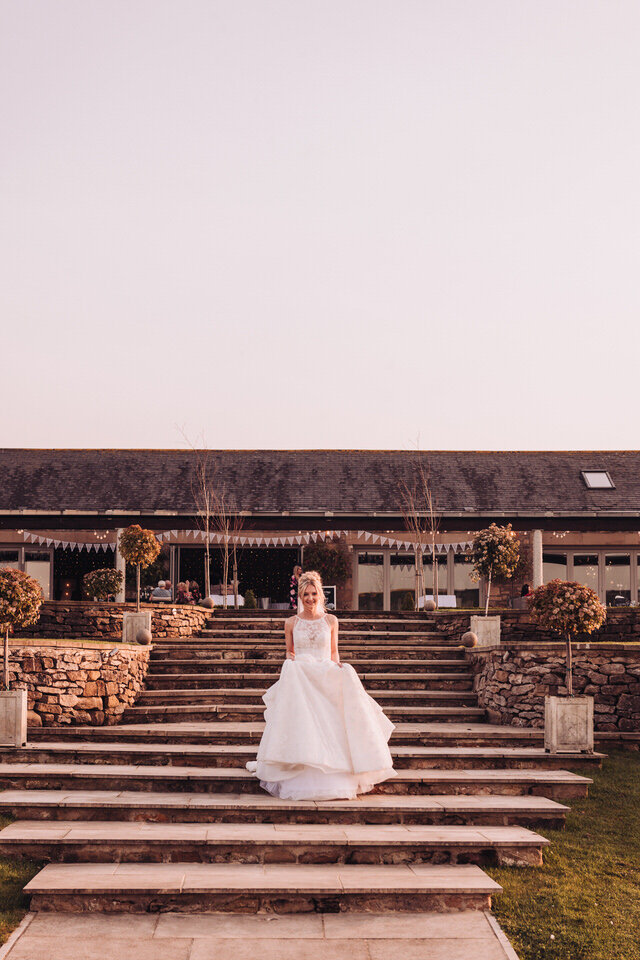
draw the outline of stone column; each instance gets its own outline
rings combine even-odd
[[[115,563],[115,569],[121,571],[123,575],[123,584],[121,590],[116,595],[116,602],[121,603],[125,602],[125,588],[126,566],[124,558],[120,552],[118,545],[119,541],[119,537],[122,532],[120,527],[116,532]]]
[[[532,533],[533,562],[532,566],[533,570],[533,588],[535,589],[543,584],[543,557],[542,534],[542,530],[536,528]]]

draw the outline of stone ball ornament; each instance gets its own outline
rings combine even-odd
[[[202,601],[200,605],[203,607],[207,609],[213,609],[214,607],[214,603],[213,598],[209,596],[210,597],[207,597]]]
[[[143,645],[149,645],[152,641],[152,634],[150,630],[143,628],[138,631],[136,635],[136,640],[138,644]]]
[[[477,635],[473,631],[468,631],[463,634],[462,639],[462,643],[466,648],[471,648],[477,645],[478,641]]]
[[[427,599],[424,604],[424,611],[432,612],[436,610],[436,605],[434,599]]]

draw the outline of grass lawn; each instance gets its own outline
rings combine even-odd
[[[21,890],[41,868],[40,864],[30,861],[13,860],[5,858],[0,858],[0,945],[6,941],[15,927],[20,923],[28,908],[28,900]],[[12,819],[0,816],[0,829],[4,828]]]
[[[618,751],[611,753],[600,771],[586,774],[594,779],[588,800],[568,802],[571,807],[565,831],[540,830],[552,843],[544,852],[544,866],[540,868],[499,868],[486,871],[504,887],[504,893],[493,901],[494,913],[523,960],[640,960],[640,753]]]

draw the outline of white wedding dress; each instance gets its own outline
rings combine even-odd
[[[296,616],[293,629],[294,659],[285,659],[278,681],[267,690],[263,697],[265,705],[265,728],[257,753],[257,760],[247,763],[247,769],[258,777],[263,788],[276,797],[289,800],[322,800],[352,798],[371,789],[375,784],[395,776],[388,741],[394,726],[374,699],[366,693],[354,669],[348,664],[339,665],[331,660],[331,629],[326,615],[320,619],[306,620]]]

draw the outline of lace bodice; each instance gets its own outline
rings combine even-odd
[[[331,659],[331,629],[326,615],[319,620],[306,620],[296,617],[293,629],[294,651],[296,659],[304,655],[310,656],[317,660]]]

